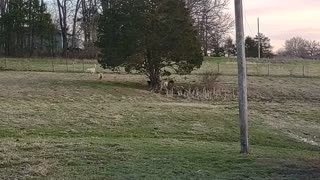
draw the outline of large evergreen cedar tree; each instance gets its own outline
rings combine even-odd
[[[151,88],[155,90],[159,88],[160,80],[161,76],[168,75],[174,71],[181,74],[187,74],[196,68],[201,66],[203,59],[200,42],[197,37],[197,33],[193,26],[189,11],[185,8],[185,4],[183,0],[118,0],[105,3],[104,11],[100,19],[99,30],[98,45],[101,49],[101,55],[99,62],[103,68],[108,68],[125,67],[127,72],[137,71],[145,73],[151,82]],[[171,69],[172,71],[165,71]]]

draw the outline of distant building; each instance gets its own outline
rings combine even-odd
[[[63,49],[63,41],[62,32],[61,30],[57,30],[55,34],[55,49],[58,50],[58,51]],[[77,37],[75,38],[74,47],[76,49],[82,49],[84,48],[83,44],[83,40],[81,38]],[[68,33],[67,35],[68,43],[67,41],[68,45],[68,49],[73,48],[71,47],[72,45],[72,34]]]
[[[37,35],[33,35],[33,42],[30,42],[30,37],[31,37],[29,32],[26,32],[24,38],[25,36],[25,40],[24,47],[25,49],[29,49],[31,43],[34,50],[39,49],[48,49],[53,50],[58,52],[63,50],[63,39],[61,30],[56,30],[56,31],[52,40],[51,41],[47,39],[41,37]],[[83,49],[83,42],[81,38],[76,37],[75,40],[74,48],[77,49]],[[69,49],[70,49],[72,45],[72,36],[69,32],[67,35],[68,50]]]

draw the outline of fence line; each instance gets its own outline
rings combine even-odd
[[[89,60],[81,59],[83,60],[73,59],[60,59],[56,58],[46,59],[39,59],[19,58],[0,58],[0,70],[24,71],[33,71],[54,72],[85,72],[86,69],[94,67],[94,64],[97,64],[97,61],[93,60]]]
[[[0,58],[0,70],[27,71],[59,72],[73,72],[82,73],[86,71],[86,69],[94,67],[94,64],[98,64],[96,60],[77,59],[65,59],[53,58],[49,59],[11,58]],[[302,61],[293,63],[288,62],[282,63],[267,61],[262,62],[248,62],[247,67],[247,71],[248,75],[265,76],[287,76],[310,77],[320,77],[320,61],[308,62],[307,63]],[[198,75],[213,71],[223,75],[237,75],[237,63],[229,61],[227,62],[205,61],[200,69],[194,71],[192,74]],[[98,66],[97,71],[100,72],[113,72],[109,70],[104,70]]]
[[[320,61],[318,62],[306,63],[302,62],[296,63],[292,63],[288,62],[288,63],[265,62],[249,62],[247,65],[247,71],[248,75],[257,76],[286,76],[309,77],[320,77]],[[206,72],[212,72],[213,70],[218,73],[224,75],[237,75],[237,64],[234,62],[225,62],[221,63],[221,62],[216,63],[210,62],[204,62],[201,68],[193,72],[193,74],[202,74]]]

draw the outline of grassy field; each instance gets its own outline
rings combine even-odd
[[[248,59],[247,71],[249,75],[256,76],[296,76],[301,77],[305,76],[310,77],[320,77],[320,61],[304,60],[292,60],[288,61],[278,60],[262,60],[258,61],[255,59]],[[0,69],[12,70],[17,71],[28,71],[57,72],[78,72],[78,73],[86,71],[87,68],[93,68],[95,63],[97,63],[96,60],[63,59],[56,58],[54,59],[47,59],[9,58],[0,58]],[[201,68],[193,72],[193,74],[202,74],[208,71],[214,71],[221,74],[226,75],[237,75],[237,65],[235,59],[229,58],[214,58],[206,57],[204,62]],[[100,67],[96,71],[108,73],[112,72],[109,70],[104,70]]]
[[[304,60],[285,60],[287,61],[279,60],[269,60],[265,59],[258,61],[257,59],[253,59],[247,58],[247,71],[248,75],[257,76],[296,76],[301,77],[305,76],[312,77],[320,77],[320,61]],[[215,71],[225,75],[237,75],[237,64],[235,59],[221,58],[206,58],[201,68],[195,71],[194,70],[194,74],[200,74],[204,72],[209,71],[215,70]]]
[[[94,64],[98,64],[96,60],[88,60],[72,59],[50,58],[43,59],[31,58],[0,58],[0,68],[9,70],[18,71],[32,71],[53,72],[83,72],[88,68],[93,68]],[[101,67],[99,71],[102,71]]]
[[[0,179],[319,179],[320,172],[320,78],[268,77],[249,77],[250,140],[251,154],[247,156],[239,155],[239,146],[238,113],[236,99],[204,101],[171,97],[147,92],[145,76],[135,75],[122,75],[108,74],[102,81],[98,81],[95,75],[80,73],[62,73],[2,71],[0,75]],[[236,76],[221,76],[218,81],[226,89],[234,89],[236,85]],[[187,79],[177,76],[177,82],[184,83],[197,81],[199,77],[191,74]]]

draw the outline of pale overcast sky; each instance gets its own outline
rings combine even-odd
[[[278,49],[283,47],[285,40],[290,38],[294,36],[300,36],[307,39],[312,40],[316,40],[320,41],[320,0],[243,0],[244,6],[244,10],[246,17],[244,21],[245,29],[245,34],[248,35],[253,36],[257,34],[257,17],[260,17],[260,32],[264,34],[270,38],[275,51]],[[230,10],[234,16],[234,0],[230,0]]]

